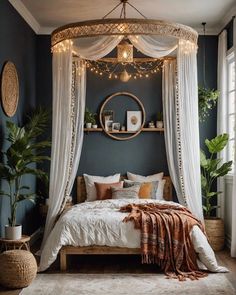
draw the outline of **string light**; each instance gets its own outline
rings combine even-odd
[[[159,73],[162,68],[164,59],[142,59],[134,59],[133,62],[128,64],[124,63],[120,63],[113,59],[103,59],[95,61],[86,60],[86,66],[90,71],[99,76],[106,76],[110,79],[119,79],[126,83],[130,79],[124,79],[124,72],[126,72],[127,76],[134,79],[134,80],[146,78],[150,78],[150,76]]]

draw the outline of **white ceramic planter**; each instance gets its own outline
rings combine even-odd
[[[18,225],[11,227],[13,226],[5,225],[5,238],[9,240],[17,240],[21,239],[22,235],[22,225]]]
[[[161,128],[159,129],[163,128],[163,121],[157,121],[156,124],[156,128]]]
[[[86,128],[92,128],[92,123],[86,123]]]
[[[97,126],[99,125],[96,124],[92,125],[93,130],[94,129],[97,129],[99,127]]]

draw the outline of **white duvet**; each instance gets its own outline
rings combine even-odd
[[[120,207],[132,203],[145,203],[149,202],[156,203],[166,203],[165,201],[147,200],[137,200],[122,199],[118,200],[108,200],[89,202],[75,205],[61,216],[52,231],[41,254],[41,257],[39,271],[44,271],[54,262],[62,246],[68,245],[77,246],[89,246],[94,245],[120,247],[136,248],[140,248],[140,230],[134,229],[134,225],[131,221],[126,223],[122,221],[128,213],[119,212]],[[224,272],[228,269],[218,266],[214,253],[209,244],[205,236],[199,228],[198,226],[194,226],[191,232],[191,238],[195,249],[201,262],[199,266],[213,272]],[[179,204],[170,202],[176,206],[180,206]]]

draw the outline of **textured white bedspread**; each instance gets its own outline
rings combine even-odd
[[[119,208],[130,203],[145,203],[149,202],[154,203],[165,203],[165,201],[147,200],[134,200],[122,199],[120,200],[110,200],[87,202],[75,205],[61,216],[52,231],[41,254],[41,257],[39,271],[44,271],[54,262],[61,247],[66,245],[79,246],[89,246],[94,245],[119,247],[138,248],[140,247],[140,231],[135,229],[132,222],[123,223],[123,220],[128,213],[119,212]],[[207,241],[207,239],[198,226],[194,226],[191,233],[192,240],[195,250],[199,254],[199,258],[209,271],[220,272],[227,271],[227,269],[218,266],[215,257],[214,253]],[[177,206],[181,206],[176,203],[171,203]]]

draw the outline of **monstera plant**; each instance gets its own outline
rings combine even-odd
[[[222,134],[210,140],[206,139],[205,143],[208,149],[209,157],[201,150],[200,154],[201,164],[201,180],[203,199],[203,207],[205,219],[205,225],[207,234],[211,245],[214,250],[222,250],[224,246],[224,224],[223,220],[214,216],[214,210],[221,206],[216,205],[217,201],[217,197],[219,197],[222,192],[215,190],[216,182],[217,179],[226,175],[231,169],[232,165],[232,161],[230,161],[223,163],[222,159],[217,157],[217,153],[221,152],[225,148],[227,144],[229,139],[228,134]],[[216,201],[212,202],[214,198]]]
[[[50,159],[47,155],[43,155],[46,148],[50,147],[50,142],[47,140],[41,140],[43,139],[49,118],[49,112],[41,108],[34,112],[32,116],[28,117],[27,123],[23,126],[19,126],[11,121],[7,121],[6,125],[7,129],[7,140],[9,143],[7,150],[1,153],[0,174],[1,179],[5,181],[7,185],[5,190],[0,191],[0,195],[9,198],[10,210],[9,224],[5,228],[6,237],[12,239],[17,239],[21,238],[21,225],[17,225],[16,216],[17,208],[20,202],[27,200],[34,202],[36,197],[35,193],[30,192],[30,187],[24,184],[25,179],[24,176],[28,174],[34,175],[43,180],[47,180],[47,173],[40,169],[36,169],[36,165]]]

